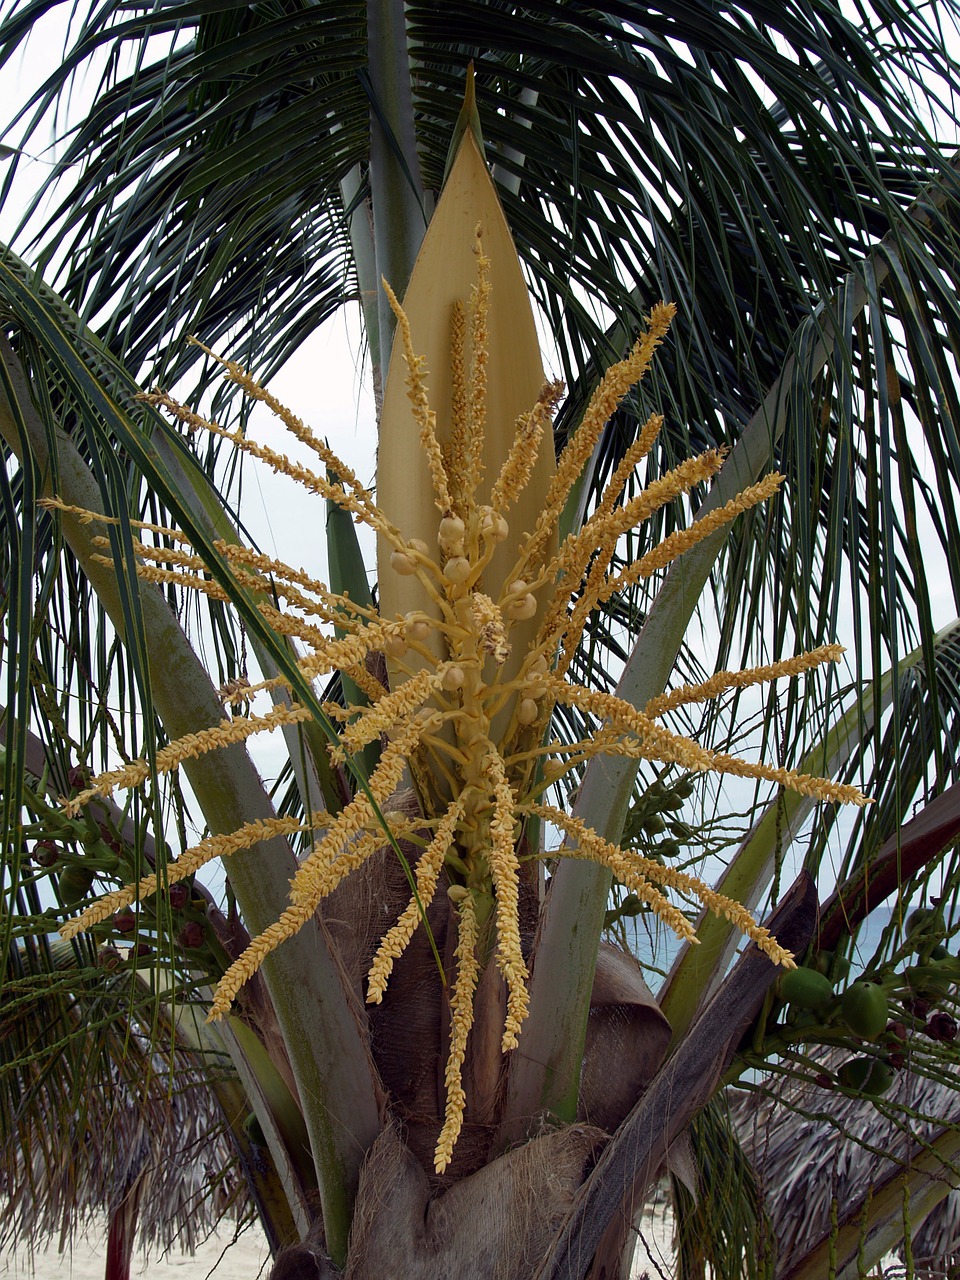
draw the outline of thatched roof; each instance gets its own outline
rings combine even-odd
[[[0,1015],[0,1247],[27,1251],[54,1237],[62,1248],[95,1222],[101,1232],[104,1217],[123,1211],[141,1249],[190,1251],[227,1212],[238,1218],[248,1214],[245,1187],[216,1101],[206,1082],[206,1072],[227,1070],[225,1062],[204,1063],[186,1049],[174,1047],[170,1028],[157,1024],[152,1049],[145,1031],[148,1010],[120,1000],[77,996],[77,974],[34,974],[5,984]]]
[[[865,1194],[946,1125],[960,1124],[960,1092],[952,1080],[932,1077],[911,1068],[910,1041],[905,1046],[906,1067],[897,1072],[892,1088],[880,1098],[851,1097],[834,1088],[825,1088],[806,1078],[791,1077],[762,1091],[728,1090],[732,1114],[743,1146],[755,1167],[778,1242],[778,1275],[830,1229],[831,1206],[835,1199],[840,1217]],[[946,1265],[951,1258],[960,1266],[960,1192],[951,1191],[922,1224],[912,1223],[912,1249],[914,1260]],[[836,1068],[850,1051],[821,1050],[815,1060],[828,1072]],[[924,1275],[937,1275],[941,1272],[925,1270]]]

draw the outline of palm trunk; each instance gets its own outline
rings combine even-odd
[[[136,1224],[140,1198],[138,1181],[128,1191],[121,1202],[110,1211],[108,1227],[107,1248],[104,1276],[104,1280],[130,1280],[132,1259],[136,1234]]]

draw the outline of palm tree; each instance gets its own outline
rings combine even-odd
[[[30,1008],[29,1034],[4,1041],[4,1125],[16,1134],[38,1104],[36,1063],[78,1077],[59,1097],[76,1099],[101,1028],[130,1027],[139,1053],[180,1051],[209,1078],[271,1242],[307,1241],[281,1265],[357,1275],[614,1275],[632,1253],[631,1221],[656,1170],[686,1142],[703,1171],[696,1212],[716,1229],[698,1237],[724,1276],[774,1273],[760,1193],[728,1199],[750,1169],[715,1101],[728,1079],[824,1075],[810,1042],[871,1062],[818,1084],[868,1094],[896,1054],[897,1023],[919,1031],[952,1000],[952,960],[935,956],[955,917],[955,629],[936,629],[957,612],[957,173],[940,135],[955,128],[956,70],[944,43],[957,6],[841,9],[830,2],[727,8],[696,0],[657,13],[634,3],[210,4],[187,1],[142,11],[108,3],[80,18],[62,66],[18,117],[9,168],[40,147],[41,124],[80,70],[108,55],[93,107],[68,134],[47,188],[56,198],[33,241],[0,259],[6,704],[3,802],[7,951],[4,1018]],[[460,219],[498,223],[481,171],[450,186],[478,131],[530,291],[549,325],[566,388],[553,425],[558,450],[572,440],[606,368],[626,356],[658,298],[677,302],[678,316],[643,384],[620,398],[556,512],[562,537],[599,511],[633,509],[635,446],[654,410],[665,417],[651,456],[659,474],[692,450],[730,450],[713,486],[651,516],[654,542],[717,510],[776,464],[784,492],[603,601],[576,577],[570,607],[590,621],[565,659],[574,698],[543,676],[553,729],[561,741],[586,743],[627,704],[641,711],[669,685],[711,674],[687,634],[709,634],[710,665],[761,664],[844,637],[845,681],[822,665],[759,701],[728,680],[721,703],[688,701],[678,714],[705,749],[728,751],[744,736],[779,765],[861,786],[874,802],[851,821],[776,782],[721,789],[678,747],[665,765],[587,750],[518,816],[491,801],[505,870],[481,893],[462,842],[431,905],[416,860],[460,795],[446,770],[356,729],[396,683],[406,632],[327,668],[332,682],[320,693],[268,617],[291,582],[273,562],[259,580],[230,551],[242,518],[220,440],[177,406],[202,402],[241,449],[249,399],[322,322],[359,301],[382,418],[378,515],[336,462],[314,487],[329,499],[330,622],[352,637],[399,615],[430,612],[402,583],[421,579],[428,550],[382,549],[377,615],[348,512],[409,539],[444,470],[458,475],[457,448],[414,485],[410,425],[386,279],[403,301],[416,353],[470,272],[439,254],[413,269],[441,189],[461,189]],[[708,914],[665,974],[623,958],[669,911],[636,878],[703,868],[726,897],[766,913],[775,936],[837,987],[864,920],[885,894],[934,908],[908,928],[899,907],[867,968],[872,1008],[892,1012],[893,1032],[864,1026],[846,996],[774,993],[777,970],[757,946],[729,965],[739,931]],[[289,906],[317,830],[357,812],[387,817],[368,860],[249,975],[229,1018],[210,1027],[191,1016]],[[182,742],[222,720],[225,696],[242,737],[248,681],[274,684],[289,761],[269,794],[241,743],[187,760]],[[485,966],[468,1053],[449,1075],[468,1003],[468,902],[487,902],[502,941],[509,883],[516,883],[519,961]],[[73,967],[65,970],[46,934],[80,903],[152,873],[159,888],[71,939]],[[259,823],[260,842],[230,853],[222,911],[197,876],[177,879],[194,827],[216,839]],[[412,895],[415,932],[380,1003],[365,1011],[357,978]],[[545,818],[560,824],[568,854],[598,838],[629,853],[612,892],[609,865],[559,858],[546,890],[536,867]],[[56,6],[42,0],[10,6],[0,28],[5,61]],[[141,758],[145,785],[119,810],[91,776]],[[953,1040],[914,1035],[911,1069],[934,1076],[950,1071]],[[170,575],[144,587],[139,521],[156,526]],[[523,291],[493,252],[491,307],[523,312]],[[896,1221],[888,1200],[864,1197],[853,1261],[872,1262],[871,1213]],[[501,999],[519,1022],[529,966],[529,1012],[516,1049],[501,1057]],[[469,1088],[460,1139],[434,1161],[461,1077]],[[500,320],[514,364],[529,367],[531,321]],[[389,763],[409,754],[414,798],[380,793]],[[530,528],[549,494],[549,459],[524,493]],[[177,571],[171,530],[187,536],[202,594]],[[614,574],[644,551],[615,516]],[[955,1129],[941,1121],[928,1150],[955,1171]],[[131,980],[102,990],[95,977],[110,946]],[[921,840],[902,829],[915,809],[936,807]],[[527,595],[504,582],[502,602],[522,623]],[[537,400],[537,370],[505,426]],[[52,977],[67,1010],[42,1019]],[[447,655],[433,674],[460,697]],[[212,347],[237,362],[222,385]],[[477,105],[460,106],[472,60]],[[901,1180],[930,1180],[907,1156]],[[189,790],[165,764],[182,756]],[[238,1120],[237,1081],[254,1120]],[[137,398],[156,385],[179,397]]]

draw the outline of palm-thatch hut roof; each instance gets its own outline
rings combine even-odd
[[[227,1213],[240,1221],[249,1213],[245,1187],[220,1109],[208,1083],[211,1072],[226,1072],[228,1063],[204,1061],[175,1041],[172,1025],[162,1023],[162,1008],[131,999],[133,972],[120,973],[112,993],[102,982],[85,984],[83,971],[30,964],[21,946],[9,963],[0,1006],[0,1247],[25,1253],[54,1238],[62,1251],[90,1226],[102,1233],[105,1216],[129,1249],[191,1251]]]
[[[897,1071],[891,1090],[877,1098],[849,1095],[827,1081],[849,1051],[820,1050],[813,1061],[824,1073],[820,1084],[807,1075],[783,1076],[779,1087],[766,1083],[762,1090],[729,1089],[731,1112],[743,1147],[757,1173],[777,1241],[777,1275],[786,1275],[816,1240],[831,1233],[831,1213],[842,1219],[869,1190],[911,1158],[945,1128],[960,1126],[960,1081],[932,1072],[926,1046],[908,1041],[904,1047],[904,1069]],[[924,1220],[908,1223],[916,1274],[930,1279],[960,1275],[960,1191],[950,1191]]]

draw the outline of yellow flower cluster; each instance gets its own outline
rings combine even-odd
[[[519,1031],[528,1011],[527,967],[522,955],[519,928],[519,864],[515,848],[514,828],[517,803],[507,778],[500,754],[490,751],[484,761],[484,768],[491,785],[495,804],[489,832],[490,840],[487,855],[496,902],[497,964],[507,986],[507,1009],[501,1045],[504,1052],[517,1047]]]
[[[262,715],[238,720],[224,720],[218,726],[182,737],[157,751],[155,755],[156,774],[164,774],[178,768],[184,761],[223,747],[240,743],[261,732],[268,732],[278,727],[300,723],[310,717],[307,709],[298,705],[279,705]],[[63,803],[66,816],[74,816],[92,799],[111,796],[116,788],[131,789],[144,783],[151,775],[151,765],[141,758],[115,770],[102,772],[90,786]]]
[[[60,927],[60,934],[67,939],[73,938],[86,929],[106,919],[116,911],[156,893],[162,884],[170,885],[185,880],[214,859],[227,857],[238,851],[279,836],[288,836],[326,827],[331,820],[328,814],[320,813],[307,822],[291,817],[256,820],[245,824],[234,832],[210,836],[184,851],[176,861],[166,864],[163,874],[154,873],[146,876],[136,883],[103,895],[76,917]]]
[[[724,460],[716,449],[682,463],[624,502],[628,480],[655,440],[663,419],[652,415],[616,470],[590,519],[555,552],[551,548],[561,513],[609,418],[646,371],[673,318],[674,307],[659,303],[630,355],[607,371],[561,455],[537,517],[501,587],[484,575],[509,532],[508,516],[529,483],[536,451],[552,448],[551,422],[562,388],[548,381],[530,411],[519,418],[498,473],[482,494],[488,351],[489,266],[478,237],[476,285],[468,302],[454,311],[451,341],[452,422],[442,444],[428,391],[428,373],[403,310],[388,287],[407,370],[406,388],[428,465],[438,513],[434,545],[404,535],[340,459],[238,365],[222,360],[227,377],[270,408],[322,461],[325,475],[205,420],[158,391],[147,397],[190,428],[210,431],[338,506],[375,531],[390,550],[389,572],[417,581],[431,608],[385,618],[277,559],[221,542],[217,548],[245,588],[257,592],[268,624],[304,646],[298,665],[308,680],[337,669],[352,675],[367,696],[364,705],[329,709],[342,726],[336,761],[381,739],[386,743],[366,789],[339,812],[313,824],[324,829],[292,879],[289,906],[225,973],[215,993],[210,1017],[223,1017],[236,993],[274,948],[305,925],[326,895],[385,843],[382,814],[408,767],[420,793],[421,818],[395,823],[394,836],[426,831],[409,904],[383,938],[369,972],[368,1002],[382,1001],[393,969],[446,875],[457,938],[446,1071],[447,1107],[436,1151],[436,1169],[447,1168],[468,1105],[461,1080],[481,966],[492,958],[507,990],[502,1049],[514,1049],[528,1010],[528,970],[519,932],[520,831],[533,816],[554,824],[566,838],[556,853],[598,861],[638,894],[681,937],[693,939],[690,922],[663,890],[690,895],[729,918],[779,964],[793,961],[744,909],[691,877],[611,844],[571,815],[538,801],[545,787],[587,759],[604,752],[765,779],[828,800],[865,803],[854,788],[709,751],[663,727],[658,718],[680,706],[753,684],[799,673],[840,655],[838,646],[675,690],[639,711],[617,698],[564,679],[590,616],[603,603],[774,492],[782,479],[774,474],[615,573],[610,564],[624,536],[672,500],[716,474]],[[199,591],[227,595],[178,532],[143,524],[167,545],[136,544],[139,573]],[[190,756],[303,720],[307,711],[295,704],[229,721],[171,744],[157,753],[157,769],[173,769]],[[270,833],[260,823],[203,841],[166,870],[167,883]],[[579,708],[603,722],[596,734],[576,743],[544,739],[556,703]],[[151,875],[94,905],[63,927],[68,937],[157,888],[158,877]],[[136,786],[150,775],[145,761],[103,774],[67,805],[70,812],[120,786]],[[390,659],[391,688],[383,686],[365,666],[374,653]],[[232,688],[231,700],[248,700],[283,680]],[[521,623],[531,623],[533,639],[514,653]],[[284,818],[275,833],[304,829]]]
[[[381,1003],[395,961],[400,958],[419,924],[422,915],[432,903],[445,859],[453,844],[455,831],[462,813],[462,803],[459,798],[447,810],[439,824],[435,836],[417,862],[415,877],[416,892],[397,921],[383,937],[369,972],[367,999],[369,1003]]]
[[[718,672],[701,683],[694,685],[684,685],[650,700],[644,708],[644,716],[656,718],[684,706],[715,699],[730,689],[742,689],[761,683],[767,683],[783,677],[793,677],[824,663],[839,661],[844,651],[843,645],[829,644],[796,656],[761,666],[732,672]]]
[[[398,318],[397,334],[401,342],[409,372],[407,380],[408,394],[412,404],[415,419],[420,429],[420,446],[428,460],[436,498],[436,503],[441,511],[449,511],[453,506],[447,483],[447,471],[436,433],[436,414],[431,410],[423,377],[425,360],[414,353],[409,322],[389,285],[385,281],[384,286],[389,300]]]
[[[529,804],[528,811],[555,825],[572,840],[553,853],[590,860],[609,868],[617,879],[651,907],[682,941],[694,943],[698,941],[688,918],[665,897],[655,884],[694,896],[710,910],[730,921],[775,963],[787,967],[796,967],[792,953],[781,947],[765,927],[759,925],[743,905],[717,892],[697,878],[631,851],[613,845],[573,816],[547,804]]]
[[[448,1166],[463,1122],[467,1101],[462,1082],[462,1070],[469,1032],[473,1021],[473,999],[481,968],[477,956],[479,932],[475,903],[470,893],[465,890],[458,896],[458,942],[456,952],[456,976],[450,1002],[450,1043],[445,1072],[447,1099],[444,1122],[439,1136],[434,1158],[437,1173],[442,1174]]]

